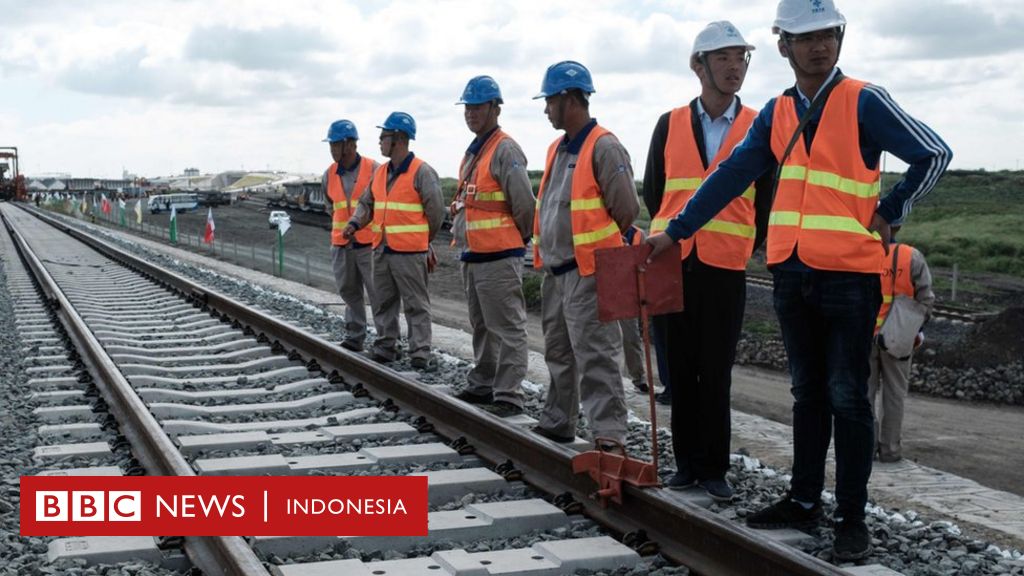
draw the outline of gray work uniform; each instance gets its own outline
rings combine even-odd
[[[542,294],[542,321],[545,343],[545,357],[551,380],[539,426],[558,435],[570,436],[575,434],[581,400],[593,438],[603,437],[625,442],[627,427],[627,412],[620,370],[622,343],[620,328],[616,322],[602,323],[597,318],[596,280],[594,276],[580,276],[578,268],[564,269],[574,261],[570,206],[573,170],[578,156],[581,132],[572,143],[561,142],[555,155],[539,209],[540,230],[539,249],[545,272]],[[621,230],[628,229],[640,211],[628,153],[615,136],[608,134],[597,140],[593,154],[594,173],[606,208]]]
[[[466,218],[464,209],[460,209],[453,218],[453,237],[460,254],[463,284],[467,297],[469,318],[473,333],[474,366],[467,376],[468,391],[479,394],[492,393],[494,399],[522,406],[522,383],[528,363],[527,320],[525,300],[522,288],[523,249],[492,254],[470,252],[466,237]],[[489,166],[490,174],[500,185],[521,238],[528,239],[532,232],[535,199],[526,169],[527,161],[519,145],[509,137],[497,145]],[[472,145],[463,161],[460,181],[475,182],[477,169],[473,164],[475,153],[481,152]]]
[[[373,253],[371,245],[358,245],[353,238],[347,245],[331,245],[332,268],[337,288],[346,306],[345,313],[345,341],[357,349],[362,349],[365,342],[367,318],[364,294],[368,294],[371,305],[375,297],[373,282]],[[344,170],[341,174],[342,188],[348,201],[354,197],[358,198],[368,191],[372,182],[372,177],[365,190],[355,191],[354,187],[359,175],[360,159],[357,159],[357,170]],[[329,174],[325,172],[322,182],[328,216],[333,214],[333,205],[326,193]],[[379,163],[373,162],[373,170],[376,171]]]
[[[422,252],[408,253],[395,252],[388,248],[386,235],[382,229],[382,241],[374,251],[374,287],[377,295],[372,303],[375,323],[378,335],[373,346],[374,355],[391,360],[398,358],[398,341],[400,337],[399,313],[404,310],[408,331],[408,353],[411,358],[429,359],[432,333],[429,295],[427,285],[427,254]],[[430,241],[434,239],[443,222],[445,213],[439,180],[436,171],[425,162],[420,165],[412,184],[419,195],[428,223]],[[372,219],[374,202],[371,190],[366,190],[351,222],[360,227],[367,225]],[[394,170],[389,170],[386,188],[389,192],[397,175]],[[410,156],[403,164],[412,160]]]
[[[904,401],[908,393],[912,356],[902,359],[894,357],[887,352],[881,349],[876,337],[873,344],[870,359],[871,370],[868,382],[868,397],[874,407],[876,450],[880,456],[887,458],[902,458],[901,435],[904,410]],[[935,300],[930,271],[922,253],[911,247],[911,280],[915,293],[914,298],[928,309],[929,315]],[[890,256],[893,252],[895,244],[890,246]],[[903,244],[902,249],[910,247]]]

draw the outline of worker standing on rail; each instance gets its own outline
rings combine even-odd
[[[907,216],[913,203],[929,193],[947,166],[953,153],[930,128],[906,114],[882,88],[843,76],[836,66],[847,22],[830,0],[780,0],[773,29],[779,36],[778,49],[795,73],[796,85],[768,102],[753,123],[746,137],[704,182],[681,214],[670,222],[664,234],[653,235],[647,240],[658,251],[692,236],[775,163],[782,165],[769,219],[766,260],[774,278],[774,304],[779,320],[792,374],[794,459],[790,492],[785,498],[747,517],[747,525],[761,529],[816,525],[823,517],[820,499],[824,484],[826,455],[834,426],[836,463],[835,559],[846,561],[862,558],[870,553],[870,539],[864,519],[874,443],[874,423],[868,395],[869,360],[875,321],[881,302],[880,267],[889,243],[890,224],[898,224]],[[905,176],[880,200],[879,161],[882,151],[890,151],[910,166]]]
[[[640,210],[629,155],[618,139],[589,116],[589,97],[595,91],[589,70],[578,62],[564,61],[548,67],[538,98],[545,98],[545,113],[555,129],[566,133],[554,141],[549,148],[538,196],[533,230],[534,266],[544,271],[542,294],[542,322],[550,384],[541,416],[534,432],[558,442],[572,442],[575,434],[581,401],[593,436],[625,442],[627,427],[627,412],[619,369],[622,347],[620,328],[615,322],[603,323],[598,320],[594,253],[597,248],[623,246],[622,234],[629,228]]]
[[[341,343],[342,347],[355,351],[363,351],[367,321],[364,293],[368,293],[372,304],[375,295],[373,284],[373,256],[372,247],[376,234],[372,225],[362,228],[350,238],[345,236],[344,230],[348,222],[354,214],[360,198],[370,189],[370,182],[379,164],[372,159],[363,157],[357,152],[358,134],[353,122],[344,119],[333,122],[324,141],[329,142],[331,156],[334,161],[323,174],[322,187],[328,199],[326,205],[332,221],[331,244],[332,267],[337,288],[345,304],[345,337]]]
[[[870,365],[871,370],[868,387],[869,398],[874,408],[876,444],[875,454],[879,461],[887,463],[896,462],[902,459],[901,433],[905,399],[908,392],[913,352],[906,356],[895,356],[886,348],[878,333],[887,319],[895,296],[902,295],[915,300],[922,305],[929,316],[935,301],[930,271],[923,255],[919,250],[905,243],[896,244],[895,236],[901,226],[893,225],[891,231],[890,257],[883,261],[881,277],[883,301],[876,322],[875,332],[876,336],[871,350]],[[923,343],[924,333],[919,331],[914,342],[914,350]]]
[[[374,237],[374,316],[378,334],[371,351],[371,358],[379,362],[390,362],[397,359],[400,333],[399,312],[403,308],[408,328],[408,352],[413,369],[436,369],[436,363],[431,355],[431,319],[427,275],[436,262],[430,244],[444,221],[444,209],[439,180],[436,171],[409,150],[409,143],[416,137],[416,125],[412,116],[403,112],[392,112],[380,128],[380,150],[390,161],[378,167],[374,175],[369,192],[364,193],[354,216],[345,228],[344,235],[350,238],[367,225],[375,226],[380,230]]]
[[[458,103],[464,106],[464,118],[467,126],[475,135],[460,165],[458,187],[450,208],[453,219],[453,241],[459,249],[463,283],[467,298],[469,317],[473,332],[474,366],[467,376],[468,387],[456,397],[473,404],[486,404],[499,416],[510,416],[523,413],[522,381],[528,365],[527,320],[522,281],[525,246],[531,235],[535,200],[527,171],[527,161],[521,147],[497,125],[503,101],[499,85],[491,76],[476,76],[468,82]]]
[[[746,292],[745,270],[749,257],[765,238],[772,191],[770,170],[756,184],[749,182],[745,191],[691,237],[680,241],[684,311],[655,317],[655,329],[669,351],[667,365],[671,403],[671,429],[677,472],[666,483],[670,489],[683,490],[698,483],[715,500],[728,501],[734,493],[725,476],[729,466],[731,429],[730,406],[731,373],[744,315]],[[651,234],[663,232],[671,219],[684,209],[701,183],[745,136],[757,113],[741,104],[739,96],[753,48],[729,21],[710,22],[696,37],[688,61],[701,84],[700,96],[660,116],[652,136],[643,185],[644,200],[652,214]]]

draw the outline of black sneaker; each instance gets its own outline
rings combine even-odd
[[[732,486],[724,479],[715,479],[711,480],[703,480],[699,482],[699,486],[704,489],[711,498],[717,502],[729,502],[733,499],[734,493]]]
[[[455,398],[462,401],[473,404],[490,404],[494,401],[493,396],[493,392],[489,390],[485,392],[477,392],[467,389],[455,395]]]
[[[638,379],[633,379],[632,381],[634,389],[638,392],[643,393],[647,393],[649,389],[647,384],[643,378]]]
[[[816,502],[811,508],[807,509],[787,496],[783,499],[747,517],[746,522],[749,527],[762,529],[801,528],[810,528],[816,526],[821,520],[823,516],[821,504]]]
[[[840,520],[835,524],[834,533],[833,554],[836,559],[842,561],[850,561],[863,559],[871,554],[870,535],[863,519]]]
[[[534,427],[530,430],[534,433],[558,443],[566,444],[571,443],[575,440],[575,436],[563,436],[555,433],[538,425]]]
[[[519,415],[523,413],[523,408],[510,402],[502,400],[498,400],[486,407],[487,411],[496,416],[503,418]]]
[[[662,405],[671,406],[672,402],[672,396],[670,392],[663,392],[656,394],[656,402]]]
[[[685,490],[693,486],[697,483],[697,478],[690,473],[685,471],[683,472],[677,472],[665,482],[665,486],[672,490],[680,491]]]

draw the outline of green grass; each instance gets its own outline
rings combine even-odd
[[[915,205],[899,234],[900,239],[919,248],[926,256],[931,267],[950,268],[955,262],[962,271],[1003,273],[1024,278],[1024,172],[994,172],[953,170],[947,173],[929,196]],[[894,182],[897,175],[885,174],[884,182]]]

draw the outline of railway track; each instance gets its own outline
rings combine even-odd
[[[45,385],[61,403],[48,417],[50,425],[61,427],[44,450],[65,454],[56,473],[82,473],[73,455],[87,443],[130,448],[122,457],[150,475],[424,474],[430,485],[430,534],[425,538],[183,538],[179,546],[193,566],[208,574],[275,575],[366,574],[570,574],[580,570],[643,569],[654,551],[700,574],[844,574],[842,570],[724,519],[663,490],[624,489],[623,503],[604,508],[588,497],[596,489],[589,477],[571,473],[573,450],[528,433],[523,420],[503,420],[333,344],[330,335],[309,333],[43,216],[37,217],[8,205],[0,206],[6,225],[40,291],[88,377],[60,374]],[[97,559],[83,553],[106,545],[99,539],[64,539],[51,542],[51,555]],[[91,380],[117,427],[100,425],[83,380]],[[153,542],[145,552],[174,568],[174,544]],[[450,548],[445,542],[485,542],[471,551]]]

